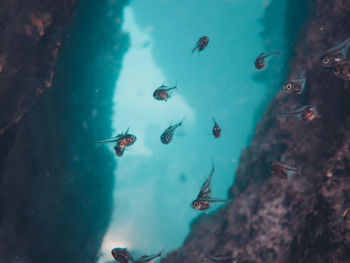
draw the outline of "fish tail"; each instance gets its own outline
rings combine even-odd
[[[278,55],[281,53],[278,51],[274,51],[276,52],[267,53],[269,54],[264,55],[264,59],[265,58],[269,57],[273,55]]]
[[[182,126],[184,119],[185,121],[186,116],[184,116],[182,120],[179,122],[179,126]]]

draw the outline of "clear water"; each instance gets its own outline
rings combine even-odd
[[[212,156],[216,169],[213,181],[213,197],[227,199],[227,189],[234,183],[234,176],[242,149],[248,146],[256,124],[274,93],[278,89],[277,85],[284,54],[271,58],[268,62],[268,67],[277,69],[273,86],[257,81],[262,76],[254,67],[254,60],[261,52],[282,51],[285,46],[284,26],[282,22],[274,24],[273,42],[264,42],[262,18],[271,1],[251,0],[191,0],[140,0],[131,2],[124,10],[123,30],[130,34],[131,46],[125,56],[120,76],[116,84],[113,124],[115,135],[130,127],[130,133],[137,136],[137,142],[125,152],[123,157],[116,158],[117,166],[115,173],[114,214],[101,248],[103,255],[98,262],[107,262],[111,260],[110,250],[115,247],[127,247],[135,254],[156,253],[163,249],[167,252],[181,246],[189,231],[191,221],[202,214],[192,209],[190,205],[210,171]],[[155,101],[152,97],[152,92],[163,83],[169,85],[178,84],[178,90],[168,102]],[[183,126],[178,129],[172,142],[168,145],[161,144],[159,136],[170,125],[179,121],[186,116]],[[190,54],[198,38],[204,35],[209,36],[210,40],[206,49],[200,53]],[[222,128],[222,137],[215,140],[211,132],[213,125],[212,116]],[[274,16],[275,21],[283,21],[284,9],[284,1],[280,1],[279,6],[280,10]]]

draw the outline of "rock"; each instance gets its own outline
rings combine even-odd
[[[235,182],[228,192],[232,202],[213,214],[200,216],[192,225],[190,234],[182,247],[168,255],[162,262],[202,262],[206,260],[201,247],[207,250],[210,255],[231,255],[239,259],[239,263],[278,262],[288,263],[309,262],[327,263],[334,262],[350,262],[350,222],[349,218],[350,200],[350,154],[348,150],[350,123],[350,89],[346,88],[349,84],[338,78],[328,69],[321,67],[320,57],[330,48],[350,36],[350,7],[347,1],[317,0],[309,3],[307,23],[299,28],[297,43],[295,47],[295,58],[291,61],[289,76],[298,75],[302,70],[306,74],[306,87],[302,95],[291,97],[280,90],[272,101],[258,125],[250,147],[242,152]],[[299,105],[312,105],[318,109],[320,117],[308,122],[304,122],[297,118],[280,116],[282,112],[292,109]],[[299,168],[300,172],[283,179],[270,175],[269,168],[272,162],[283,160],[286,164]],[[293,23],[296,18],[296,12],[292,12],[293,16],[286,16],[286,25]],[[287,5],[293,5],[296,1],[289,1]]]

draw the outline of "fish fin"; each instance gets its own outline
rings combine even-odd
[[[209,197],[211,198],[207,198],[204,200],[212,203],[227,203],[230,201],[221,199],[213,198]]]
[[[197,197],[197,199],[201,200],[206,201],[212,197],[210,197],[211,189],[211,182],[215,169],[213,163],[212,169],[208,177],[203,184]]]
[[[264,58],[270,57],[270,56],[274,55],[278,55],[281,53],[278,51],[274,51],[276,52],[272,52],[265,55]]]
[[[332,52],[337,50],[341,50],[341,51],[345,57],[346,54],[343,53],[343,50],[348,48],[350,44],[350,37],[348,37],[348,38],[341,42],[337,44],[333,47],[328,50],[327,51],[326,53]]]
[[[179,124],[179,126],[181,126],[183,122],[186,118],[186,117],[185,115]]]
[[[111,142],[115,142],[119,140],[121,138],[117,136],[115,136],[115,137],[101,141],[98,141],[99,144],[102,144]]]

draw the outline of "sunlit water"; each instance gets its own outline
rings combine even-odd
[[[228,187],[234,182],[234,175],[242,148],[248,146],[250,137],[254,130],[257,111],[262,102],[266,101],[266,87],[251,78],[255,71],[253,62],[259,53],[265,51],[265,46],[259,34],[262,29],[260,19],[269,1],[254,0],[250,1],[201,1],[184,1],[137,0],[132,2],[130,6],[125,8],[123,30],[130,34],[131,44],[129,51],[125,55],[120,76],[116,84],[115,103],[115,113],[113,125],[116,135],[130,127],[130,133],[137,136],[137,142],[125,152],[123,157],[117,159],[118,167],[115,173],[114,214],[102,246],[103,255],[99,262],[111,261],[110,250],[115,247],[127,247],[137,255],[144,253],[156,253],[163,249],[169,251],[181,246],[189,231],[191,221],[200,213],[193,210],[190,205],[210,171],[212,156],[216,169],[213,181],[213,196],[225,199]],[[163,83],[170,85],[178,84],[178,89],[166,103],[152,99],[152,92]],[[180,121],[185,117],[183,126],[178,129],[172,142],[168,145],[161,144],[160,135],[170,125]],[[198,38],[203,35],[209,36],[210,42],[206,49],[199,54],[190,54]],[[211,132],[213,126],[212,117],[216,119],[223,131],[221,139],[214,139]],[[277,50],[283,46],[282,30],[283,24],[276,25],[281,35],[280,43],[274,43]],[[278,61],[280,57],[270,59]]]

